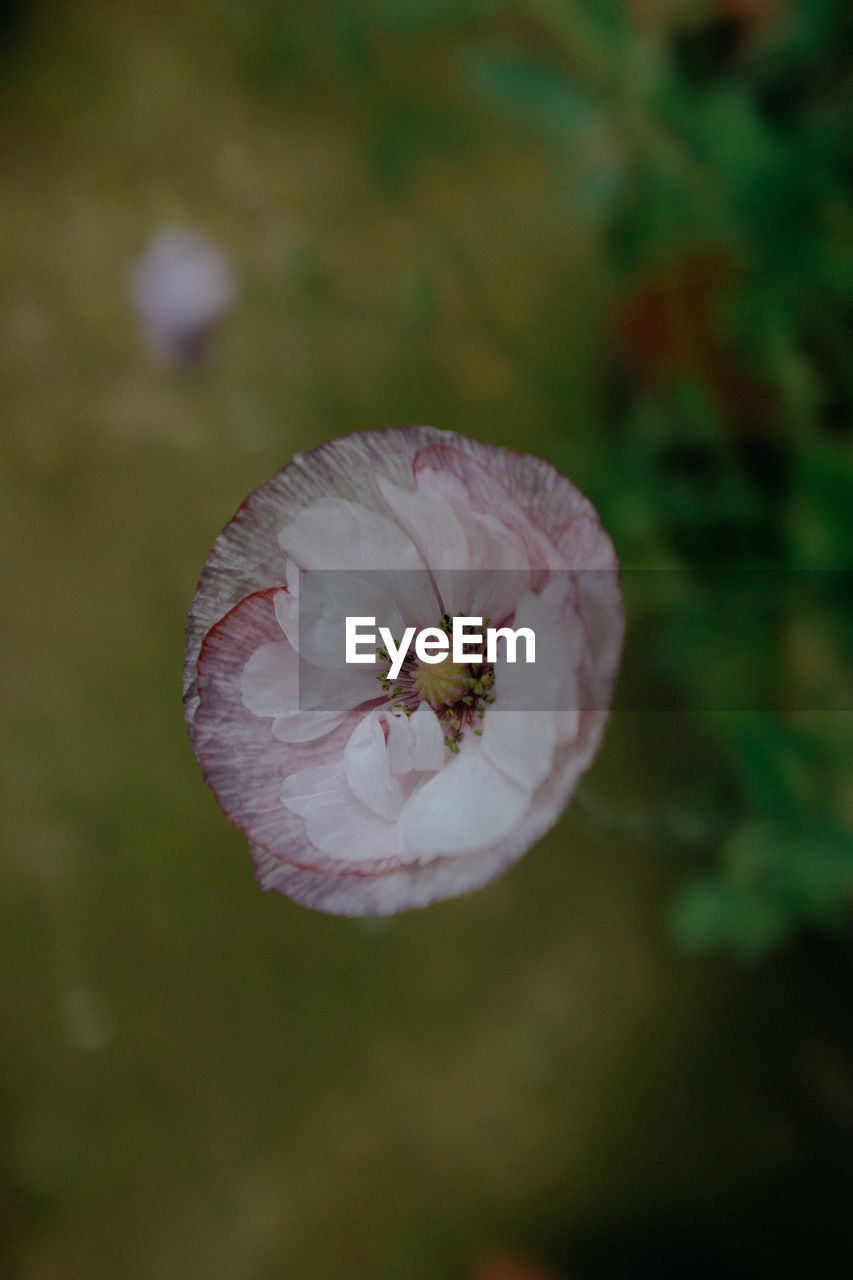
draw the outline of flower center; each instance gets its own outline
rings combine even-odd
[[[376,652],[385,667],[377,675],[393,707],[410,716],[423,701],[429,704],[442,724],[445,744],[452,753],[458,753],[465,729],[470,727],[475,735],[481,735],[486,704],[493,702],[494,665],[483,662],[455,663],[449,653],[437,663],[424,663],[410,652],[404,660],[397,679],[392,682],[389,675],[390,657],[384,648]],[[452,619],[445,614],[438,626],[449,635],[452,628]],[[483,631],[490,625],[489,619],[484,619]]]
[[[438,664],[427,664],[419,661],[415,662],[412,677],[412,685],[422,701],[427,701],[436,712],[459,701],[467,691],[466,682],[471,673],[466,665],[453,662],[447,655]]]

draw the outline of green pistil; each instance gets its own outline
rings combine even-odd
[[[439,663],[423,663],[410,653],[404,661],[397,681],[393,686],[389,675],[390,659],[386,649],[378,648],[376,652],[385,669],[376,675],[393,708],[410,716],[422,702],[427,702],[436,713],[444,732],[444,744],[452,754],[458,754],[465,730],[471,727],[475,736],[481,736],[486,704],[493,702],[494,668],[486,663],[455,664],[448,653]],[[450,635],[452,619],[446,614],[438,625]],[[484,619],[484,629],[491,624],[489,619]]]
[[[447,658],[436,664],[416,663],[412,678],[412,684],[420,699],[428,702],[436,711],[451,706],[462,698],[466,691],[469,669],[467,665],[457,664]]]

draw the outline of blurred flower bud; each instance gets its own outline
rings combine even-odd
[[[188,367],[197,363],[204,355],[208,341],[217,323],[230,304],[234,294],[234,279],[229,263],[216,245],[199,232],[178,228],[167,228],[153,237],[144,256],[138,260],[132,271],[130,288],[132,304],[147,341],[154,352],[165,360],[177,366]]]

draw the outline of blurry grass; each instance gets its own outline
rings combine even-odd
[[[243,838],[228,827],[203,785],[183,731],[179,699],[183,619],[210,541],[246,493],[297,450],[355,429],[420,420],[559,458],[596,495],[587,444],[607,290],[590,223],[568,216],[543,155],[470,111],[470,154],[429,159],[402,188],[385,187],[369,173],[371,100],[321,78],[308,93],[255,96],[209,6],[86,2],[65,13],[44,5],[32,44],[9,60],[3,90],[1,353],[4,411],[0,511],[6,621],[2,634],[6,855],[2,868],[2,1093],[6,1141],[0,1259],[19,1280],[78,1277],[461,1278],[488,1243],[593,1226],[663,1199],[686,1204],[732,1181],[733,1152],[745,1173],[776,1149],[741,1082],[720,973],[668,959],[660,935],[666,879],[653,841],[593,829],[575,812],[503,882],[475,896],[384,924],[328,920],[256,891]],[[230,252],[242,282],[240,299],[204,370],[184,380],[153,365],[133,328],[126,301],[126,267],[162,220],[200,225]],[[650,749],[648,718],[617,717],[592,780],[602,802],[667,793],[685,765]],[[405,72],[431,77],[440,53],[432,44]]]

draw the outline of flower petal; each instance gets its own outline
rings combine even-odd
[[[566,505],[580,493],[544,461],[468,441],[477,453],[445,443],[428,446],[417,455],[414,466],[416,488],[422,489],[430,475],[443,478],[446,485],[452,476],[464,493],[467,510],[492,520],[499,519],[504,528],[523,549],[524,563],[534,569],[557,569],[567,567],[564,558],[543,526],[538,501],[548,493],[548,481],[555,477],[562,487],[562,499]],[[506,469],[518,460],[537,464],[542,473],[538,478],[534,500],[527,504],[521,501],[523,493]]]
[[[337,570],[355,570],[424,569],[425,565],[411,540],[396,523],[358,503],[327,496],[298,514],[282,528],[278,535],[279,546],[303,569]]]
[[[556,718],[552,712],[523,710],[515,711],[489,707],[483,723],[482,748],[487,760],[508,779],[531,793],[542,783],[551,771],[557,738]]]
[[[572,483],[545,460],[511,450],[498,448],[466,438],[450,436],[444,440],[429,442],[417,455],[414,465],[416,481],[424,469],[453,473],[463,484],[472,508],[477,511],[499,513],[525,542],[533,563],[550,568],[566,567],[565,555],[558,545],[558,537],[567,525],[582,515],[590,517],[598,524],[596,512],[589,500]]]
[[[405,775],[414,769],[415,750],[415,740],[409,724],[409,718],[402,712],[394,712],[385,716],[385,723],[388,735],[387,748],[389,765],[393,775]]]
[[[436,771],[443,767],[446,757],[446,749],[443,730],[440,721],[428,703],[423,702],[407,721],[413,742],[413,759],[412,768],[417,771]]]
[[[280,742],[297,743],[312,741],[321,738],[339,726],[346,717],[348,711],[328,712],[307,710],[287,713],[276,717],[272,723],[271,730],[273,737]]]
[[[536,637],[536,661],[532,664],[520,661],[508,662],[505,648],[499,645],[495,673],[495,700],[494,711],[504,713],[511,710],[534,713],[552,709],[559,742],[569,742],[578,732],[580,699],[578,671],[584,659],[587,637],[586,628],[575,607],[577,592],[575,575],[561,573],[554,576],[540,594],[528,593],[520,599],[513,623],[514,628],[528,627]]]
[[[369,510],[386,510],[377,482],[380,475],[403,486],[412,484],[412,464],[418,452],[430,444],[463,438],[427,426],[364,432],[337,439],[293,458],[288,464],[248,496],[214,544],[202,574],[189,612],[184,677],[184,709],[189,725],[198,710],[197,665],[202,643],[209,630],[245,597],[285,584],[287,559],[278,542],[278,533],[304,509],[332,496],[355,502]]]
[[[338,652],[338,661],[330,663],[330,654],[340,646],[340,637],[345,635],[345,620],[326,620],[326,630],[321,629],[318,617],[312,618],[308,609],[309,620],[301,627],[299,614],[300,596],[281,590],[273,596],[276,617],[293,650],[298,650],[295,678],[297,682],[299,708],[304,712],[311,711],[338,714],[375,700],[379,693],[376,681],[376,667],[346,663],[344,653]],[[319,629],[319,638],[315,647],[312,625]],[[317,658],[325,660],[325,665],[316,665]],[[320,582],[325,575],[319,575]]]
[[[319,738],[338,726],[346,716],[348,708],[332,712],[302,711],[299,704],[299,658],[287,640],[262,644],[250,657],[241,675],[240,690],[243,704],[257,716],[274,718],[271,728],[274,737],[283,742],[301,742]]]
[[[379,482],[384,498],[419,549],[434,578],[441,597],[441,612],[504,619],[512,610],[519,594],[529,585],[529,563],[523,542],[497,517],[472,511],[464,486],[453,473],[425,470],[418,473],[416,490],[412,493],[380,478]]]
[[[328,869],[341,863],[356,862],[362,870],[367,867],[378,873],[400,864],[395,855],[398,838],[397,827],[366,809],[354,795],[340,761],[331,764],[300,770],[288,777],[281,787],[281,800],[287,810],[303,819],[305,834],[315,850],[327,856],[323,865]]]
[[[281,805],[282,779],[299,769],[339,762],[359,712],[351,712],[337,727],[309,741],[281,741],[272,731],[279,718],[254,713],[245,703],[242,695],[243,675],[248,662],[259,649],[283,643],[273,607],[274,589],[249,596],[208,632],[199,660],[198,704],[190,726],[190,735],[207,782],[228,817],[246,833],[252,843],[279,855],[287,853],[304,862],[312,861],[301,820]],[[259,685],[252,688],[252,698],[261,697]],[[301,712],[294,723],[301,723]],[[266,656],[258,664],[267,664]]]
[[[391,822],[396,821],[407,798],[407,791],[399,774],[392,772],[390,755],[379,716],[379,711],[375,709],[360,720],[354,729],[344,752],[343,766],[346,779],[355,796],[374,814]]]
[[[398,604],[399,597],[411,592],[412,578],[409,574],[384,574],[376,578],[350,571],[306,572],[301,582],[295,610],[288,619],[291,637],[296,621],[296,645],[301,656],[311,663],[324,668],[346,668],[346,617],[373,617],[378,625],[386,625],[397,637],[404,629],[404,616]],[[431,620],[435,617],[436,603],[427,574],[418,573],[415,577],[425,589],[425,599],[418,601],[420,612]]]
[[[447,752],[442,726],[433,709],[426,703],[422,703],[411,716],[402,713],[382,711],[383,723],[388,732],[387,745],[388,756],[392,773],[398,775],[414,772],[436,772],[446,763]]]
[[[404,867],[381,866],[374,875],[342,864],[320,870],[300,866],[272,856],[264,849],[253,846],[252,851],[258,883],[264,890],[277,890],[303,906],[343,916],[388,916],[404,911],[424,907],[434,902],[478,889],[502,873],[523,848],[508,855],[505,850],[495,848],[460,859],[438,859],[423,866],[415,864]]]
[[[269,642],[260,646],[252,653],[241,674],[240,688],[243,704],[258,716],[277,716],[292,712],[296,707],[298,700],[298,656],[286,640]]]
[[[404,858],[410,853],[419,858],[466,854],[493,844],[509,834],[524,815],[530,804],[531,790],[496,769],[483,753],[472,748],[461,752],[413,794],[402,811],[400,822]]]

